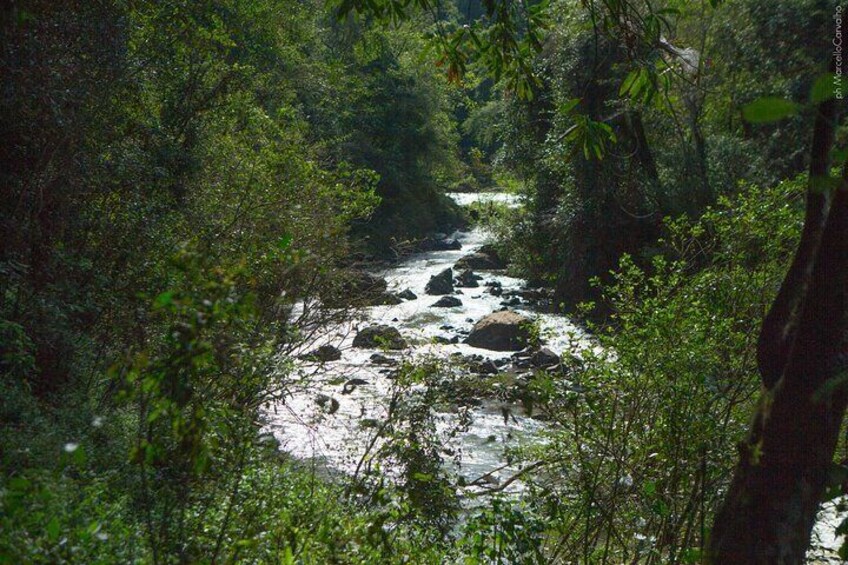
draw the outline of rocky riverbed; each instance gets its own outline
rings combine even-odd
[[[515,396],[536,367],[565,372],[575,352],[592,345],[589,337],[566,317],[547,313],[547,291],[527,287],[525,281],[507,275],[503,263],[488,244],[489,236],[483,228],[439,237],[432,250],[415,254],[389,268],[367,274],[359,288],[370,286],[373,305],[362,308],[355,320],[323,328],[301,352],[296,369],[303,386],[293,385],[290,395],[269,410],[268,427],[285,450],[301,458],[315,459],[338,471],[353,471],[375,431],[368,424],[386,419],[393,385],[393,374],[401,361],[437,361],[483,379],[494,374],[505,374],[512,391],[496,396],[484,394],[474,402],[469,429],[454,439],[456,452],[462,454],[457,471],[469,482],[484,475],[494,484],[515,472],[504,461],[505,450],[528,441],[537,441],[545,423],[526,414]],[[517,206],[517,200],[508,194],[453,195],[462,206],[477,201],[495,201]],[[456,411],[446,410],[438,415],[440,426],[446,429],[456,423]],[[528,346],[540,336],[545,341],[544,349]]]

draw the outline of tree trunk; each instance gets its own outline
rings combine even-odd
[[[814,132],[805,224],[799,248],[778,295],[763,325],[758,350],[758,360],[764,391],[747,439],[740,444],[740,459],[729,491],[716,517],[708,547],[707,561],[715,564],[803,563],[809,543],[810,535],[824,491],[846,405],[845,371],[848,367],[846,343],[846,286],[848,282],[848,177],[845,173],[837,189],[821,181],[829,174],[829,152],[832,147],[838,112],[835,99],[819,105]]]

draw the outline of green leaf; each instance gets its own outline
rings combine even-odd
[[[653,511],[658,515],[664,517],[669,516],[670,512],[669,506],[662,500],[657,499],[652,506]]]
[[[60,524],[57,516],[54,515],[48,523],[46,527],[46,531],[48,538],[52,541],[57,540],[61,532]]]
[[[285,234],[280,237],[277,244],[278,249],[285,251],[291,244],[294,238],[289,234]]]
[[[797,103],[784,99],[776,97],[762,97],[744,106],[742,109],[743,118],[747,121],[753,123],[765,123],[780,120],[797,114],[799,107]]]
[[[700,548],[687,548],[683,553],[682,558],[684,563],[689,564],[696,564],[702,562],[702,556]]]
[[[172,291],[166,291],[161,293],[155,298],[154,303],[155,308],[161,308],[165,307],[169,305],[173,302],[174,292]]]
[[[639,75],[640,69],[635,69],[628,74],[625,78],[620,87],[619,92],[619,96],[622,96],[629,92],[638,75]]]
[[[836,91],[835,87],[838,79],[836,77],[833,73],[825,73],[817,78],[814,83],[811,90],[810,97],[812,104],[818,104],[824,102],[832,98],[836,95]]]
[[[24,478],[19,477],[15,477],[10,480],[7,487],[11,490],[21,492],[28,490],[30,485],[30,481]]]
[[[573,98],[566,101],[560,105],[559,109],[559,113],[563,115],[567,114],[570,112],[579,104],[580,100],[579,98]]]
[[[832,151],[831,158],[834,162],[834,166],[841,166],[848,158],[848,147],[839,149],[835,149]]]

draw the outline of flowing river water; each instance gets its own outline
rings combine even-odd
[[[511,352],[499,352],[476,348],[460,342],[479,318],[504,308],[503,298],[489,293],[484,283],[498,282],[506,295],[524,288],[525,280],[508,276],[502,271],[479,271],[483,278],[477,288],[457,288],[454,295],[463,305],[450,308],[431,307],[441,297],[425,294],[425,287],[432,276],[454,265],[462,257],[479,249],[489,238],[485,228],[477,227],[469,231],[453,233],[450,238],[460,241],[461,249],[417,253],[376,274],[386,279],[390,293],[411,290],[417,297],[398,304],[363,308],[357,319],[325,328],[301,353],[322,345],[333,345],[341,351],[341,359],[319,363],[301,362],[297,368],[303,375],[304,386],[299,390],[296,386],[288,397],[269,412],[267,429],[272,432],[284,450],[300,458],[318,460],[335,471],[352,472],[375,432],[372,426],[363,426],[363,422],[381,422],[387,417],[393,383],[392,368],[370,359],[377,353],[392,360],[452,359],[458,356],[479,355],[497,362],[510,357]],[[504,451],[528,441],[539,441],[544,424],[523,414],[517,407],[488,399],[472,411],[470,428],[453,440],[455,451],[462,454],[456,471],[469,482],[486,474],[491,485],[516,471],[504,461]],[[564,316],[537,311],[525,302],[509,308],[534,319],[538,323],[548,348],[559,354],[593,346],[590,338]],[[371,348],[356,348],[351,344],[358,330],[377,323],[397,328],[410,345],[406,350],[394,352]],[[476,202],[493,202],[510,206],[518,206],[517,196],[502,193],[458,194],[451,195],[461,206]],[[445,429],[456,423],[457,414],[447,411],[438,416],[440,428]],[[339,403],[329,415],[327,408],[328,397]],[[436,343],[437,338],[448,339],[460,337],[459,343]],[[361,379],[365,383],[354,386],[345,385],[352,379]],[[504,408],[510,408],[510,417],[504,417]]]
[[[488,241],[489,235],[483,227],[452,234],[461,244],[461,249],[417,253],[386,269],[373,273],[386,279],[389,291],[396,293],[410,290],[418,297],[398,304],[363,308],[352,320],[324,326],[298,354],[325,344],[340,349],[341,359],[319,363],[299,361],[294,369],[298,378],[284,399],[267,412],[266,430],[274,435],[283,450],[300,459],[313,461],[333,471],[351,473],[355,471],[364,453],[372,444],[376,426],[363,423],[381,423],[388,417],[394,370],[387,362],[432,359],[448,360],[459,356],[479,355],[500,363],[511,354],[476,348],[461,342],[476,321],[493,312],[503,309],[503,298],[487,292],[486,282],[499,282],[506,296],[524,288],[527,281],[508,276],[502,271],[479,272],[484,277],[479,288],[457,288],[462,305],[450,308],[432,308],[439,297],[426,294],[425,287],[432,276],[455,264],[462,257],[477,250]],[[506,462],[506,450],[532,442],[544,441],[545,424],[524,414],[515,406],[487,399],[471,411],[472,422],[466,431],[451,440],[455,452],[461,454],[453,470],[468,482],[486,476],[488,485],[496,485],[514,474],[517,470]],[[591,338],[565,316],[540,311],[524,301],[509,308],[535,320],[541,329],[546,346],[564,357],[589,347],[596,347]],[[834,531],[841,517],[833,502],[824,506],[815,528],[810,563],[840,563],[833,556],[842,539]],[[373,348],[356,348],[351,344],[359,329],[376,324],[384,324],[397,328],[410,346],[404,350],[391,352]],[[450,194],[461,205],[491,202],[514,207],[520,204],[516,196],[504,193]],[[440,430],[450,428],[459,419],[455,412],[447,410],[437,415]],[[520,492],[522,484],[517,480],[505,491]],[[459,343],[437,343],[456,336],[460,338]],[[376,354],[384,356],[377,364],[371,357]],[[505,417],[504,407],[509,409],[509,416]],[[350,386],[351,379],[360,384]]]

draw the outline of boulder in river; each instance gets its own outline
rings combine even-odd
[[[462,306],[461,300],[453,296],[443,296],[435,303],[430,306],[433,307],[439,307],[443,308],[456,307]]]
[[[487,292],[494,296],[498,297],[502,296],[503,292],[502,283],[495,281],[489,281],[485,284],[488,287]]]
[[[549,349],[544,347],[533,353],[531,360],[533,366],[540,368],[548,368],[556,366],[560,361],[560,357]]]
[[[484,245],[475,252],[464,256],[457,261],[455,268],[459,270],[464,269],[495,270],[506,268],[506,264],[492,245]]]
[[[346,395],[351,393],[355,390],[357,386],[370,384],[366,380],[359,378],[352,378],[345,383],[343,387],[342,394]]]
[[[402,298],[398,295],[388,292],[384,292],[368,301],[368,305],[395,305],[399,304],[403,302]]]
[[[497,351],[516,351],[524,348],[529,340],[531,319],[511,311],[501,311],[487,315],[475,324],[465,343],[475,347]]]
[[[417,295],[409,289],[407,289],[397,294],[397,298],[398,297],[405,300],[413,300],[417,299]]]
[[[316,403],[321,407],[321,409],[329,414],[333,414],[339,409],[340,405],[338,400],[330,396],[323,394],[318,394],[315,399]]]
[[[457,286],[471,288],[480,287],[478,282],[482,277],[473,273],[471,269],[466,269],[461,272],[457,277]]]
[[[434,242],[433,248],[437,251],[450,250],[460,250],[462,246],[460,242],[456,239],[442,239]]]
[[[499,372],[498,368],[492,360],[487,359],[472,367],[472,371],[477,374],[484,375],[493,375]]]
[[[370,358],[371,363],[377,365],[397,365],[397,360],[391,358],[381,353],[374,353]]]
[[[453,272],[451,268],[448,268],[431,277],[425,288],[425,292],[430,295],[445,295],[450,294],[454,291],[453,284]]]
[[[397,329],[391,326],[385,325],[377,325],[367,327],[359,331],[353,341],[353,346],[361,348],[378,348],[382,347],[392,350],[400,350],[406,348],[407,344]]]
[[[462,248],[461,244],[457,239],[449,238],[444,234],[435,234],[433,236],[420,241],[417,247],[419,251],[436,251],[459,250]]]
[[[300,356],[300,359],[308,361],[319,362],[325,362],[339,360],[341,357],[341,352],[337,347],[330,345],[323,345],[312,351]]]

